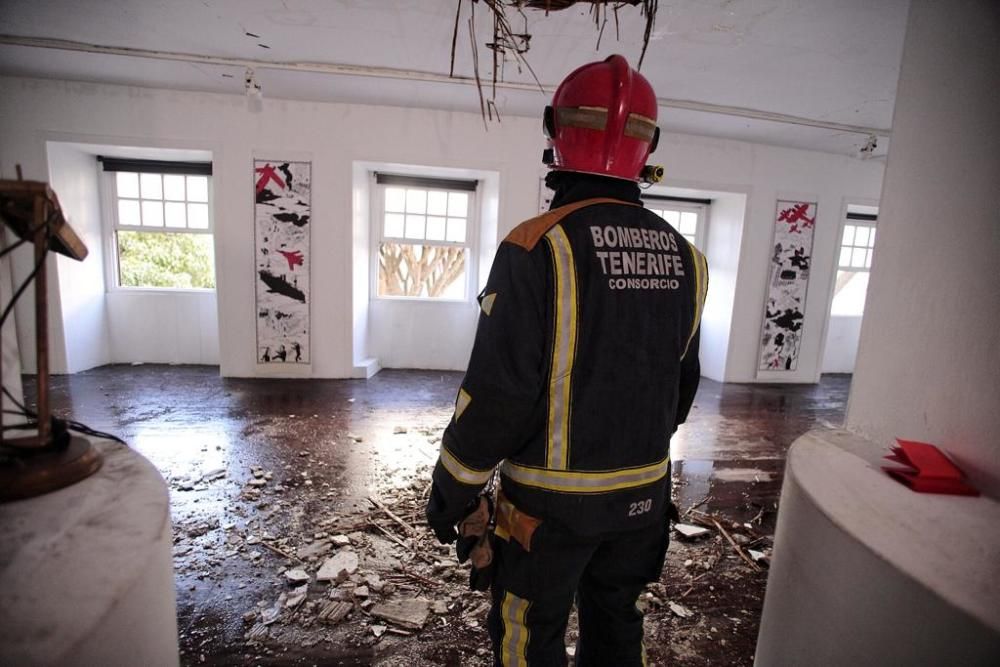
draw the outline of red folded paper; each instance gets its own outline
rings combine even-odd
[[[976,496],[980,493],[966,481],[964,473],[942,452],[935,445],[897,439],[899,446],[892,449],[892,453],[884,458],[907,467],[902,468],[882,467],[890,476],[917,492]]]

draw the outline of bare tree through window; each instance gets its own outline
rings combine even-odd
[[[384,243],[380,246],[379,261],[379,294],[384,296],[441,297],[449,287],[465,275],[465,248],[452,246],[434,246],[391,243]]]

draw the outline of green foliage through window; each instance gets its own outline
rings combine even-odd
[[[213,236],[208,234],[141,232],[118,230],[118,242],[120,286],[125,287],[150,287],[190,289],[211,289],[215,287],[215,279],[213,247]]]

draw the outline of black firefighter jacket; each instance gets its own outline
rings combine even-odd
[[[576,175],[558,191],[551,211],[517,226],[500,245],[480,301],[481,312],[471,359],[456,401],[455,413],[444,434],[426,516],[441,540],[452,537],[452,529],[499,465],[503,492],[518,509],[566,531],[585,536],[602,536],[643,527],[663,520],[669,501],[669,439],[691,407],[699,379],[699,321],[707,290],[706,258],[664,220],[641,206],[638,186],[625,181]]]

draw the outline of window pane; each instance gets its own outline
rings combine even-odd
[[[427,214],[432,215],[443,216],[447,214],[448,200],[448,193],[441,191],[429,191],[427,202]]]
[[[870,268],[872,263],[872,258],[873,252],[872,248],[867,251],[866,263],[865,264],[866,268]]]
[[[680,213],[678,211],[664,210],[662,213],[662,217],[672,226],[676,228],[679,224]]]
[[[405,232],[405,237],[412,239],[423,239],[425,234],[424,228],[425,224],[425,218],[421,215],[406,215]]]
[[[663,217],[663,213],[664,213],[662,209],[658,209],[652,208],[647,207],[649,211],[661,217]]]
[[[122,287],[205,288],[215,288],[213,238],[211,234],[192,234],[186,233],[118,231],[119,282]]]
[[[180,202],[169,202],[165,204],[165,223],[167,227],[180,228],[184,228],[186,225],[185,204]]]
[[[197,202],[208,202],[208,177],[204,176],[186,176],[187,192],[187,200]]]
[[[869,247],[874,247],[875,240],[876,228],[871,228],[870,234],[868,242]]]
[[[838,264],[842,267],[850,267],[851,252],[851,248],[847,247],[842,247],[840,252],[840,256]]]
[[[200,204],[194,203],[187,205],[188,222],[188,226],[193,229],[209,229],[209,217],[208,204]]]
[[[855,231],[855,227],[852,225],[845,225],[843,237],[842,241],[842,245],[852,245],[854,237]]]
[[[445,298],[465,299],[467,260],[467,249],[461,247],[389,243],[380,243],[379,252],[380,256],[377,292],[378,296],[403,297]],[[411,278],[416,275],[424,277],[417,283]]]
[[[140,223],[140,211],[139,202],[134,200],[119,200],[118,205],[118,222],[122,225],[131,225],[138,226]]]
[[[401,188],[394,188],[390,187],[385,189],[385,210],[393,212],[405,212],[405,190]]]
[[[466,217],[468,208],[468,193],[452,192],[448,194],[448,215],[456,217]]]
[[[447,241],[453,242],[464,243],[466,239],[466,220],[463,218],[448,218],[447,231]]]
[[[394,213],[386,213],[384,221],[384,236],[391,237],[403,237],[404,233],[404,217],[402,214]]]
[[[162,227],[164,223],[163,216],[163,203],[159,201],[142,201],[142,222],[144,227]]]
[[[181,201],[185,199],[185,178],[183,175],[171,174],[166,174],[163,176],[164,198],[168,200]]]
[[[865,266],[866,254],[866,248],[853,248],[852,252],[851,267],[863,268]]]
[[[680,227],[678,231],[680,231],[682,235],[693,235],[696,229],[697,217],[695,213],[689,212],[682,212],[680,216]]]
[[[426,198],[427,194],[426,190],[407,189],[406,194],[406,212],[411,213],[424,214],[426,210]]]
[[[142,198],[155,199],[162,199],[162,182],[160,174],[152,174],[145,173],[140,174],[141,194]]]
[[[138,174],[130,172],[117,172],[116,179],[117,195],[120,197],[139,198]]]
[[[442,217],[427,217],[426,236],[427,240],[445,241],[446,220]]]
[[[681,234],[691,245],[695,245],[695,237],[692,235]]]
[[[856,230],[854,245],[859,246],[868,246],[869,227],[858,226]]]

